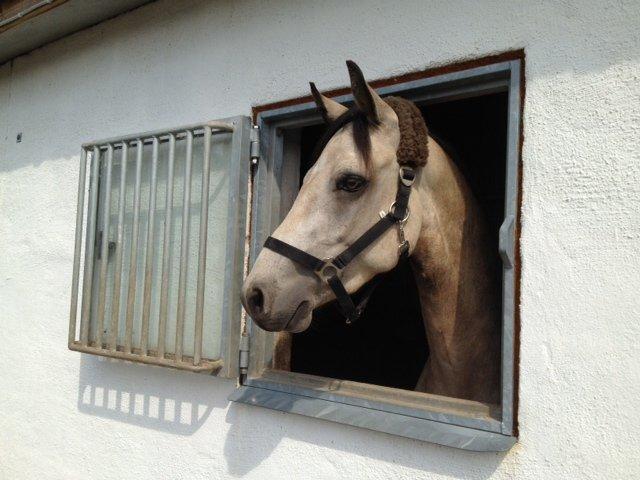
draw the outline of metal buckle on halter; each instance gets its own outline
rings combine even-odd
[[[411,187],[414,182],[416,174],[413,168],[405,166],[400,166],[399,171],[399,176],[402,183],[406,186]]]
[[[325,258],[323,261],[323,265],[317,270],[313,271],[321,280],[326,281],[330,278],[334,276],[338,276],[342,269],[335,265],[332,258]]]

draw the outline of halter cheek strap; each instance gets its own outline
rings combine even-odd
[[[399,172],[398,190],[395,199],[388,212],[380,212],[380,219],[357,239],[346,249],[335,257],[322,260],[287,243],[270,236],[266,240],[264,247],[284,256],[315,273],[330,287],[336,298],[347,324],[351,324],[359,318],[371,294],[377,285],[377,282],[371,282],[361,301],[356,305],[346,290],[340,278],[342,270],[358,255],[373,243],[394,225],[398,226],[401,242],[398,248],[400,258],[408,257],[409,243],[404,237],[404,226],[410,215],[408,204],[412,186],[415,179],[415,172],[411,167],[401,166]]]

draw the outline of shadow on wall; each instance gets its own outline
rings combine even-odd
[[[224,453],[229,473],[240,478],[249,473],[270,457],[283,439],[293,439],[308,450],[310,456],[318,456],[313,462],[326,462],[326,468],[334,469],[337,478],[354,469],[354,458],[364,458],[369,459],[380,477],[385,477],[385,471],[391,476],[398,475],[397,466],[454,478],[486,479],[492,476],[509,452],[474,452],[441,446],[434,444],[312,418],[232,402],[227,411],[226,420],[230,427],[225,440]],[[307,472],[303,470],[297,472],[298,464],[292,462],[288,478],[303,478]],[[300,469],[308,468],[308,462],[300,462]],[[335,455],[335,450],[351,455]],[[305,451],[297,451],[296,454],[304,455]],[[517,445],[510,450],[518,449]]]
[[[209,416],[213,408],[223,409],[227,407],[228,388],[220,388],[219,382],[211,382],[210,376],[157,368],[83,354],[81,357],[77,404],[79,412],[152,429],[180,435],[191,435],[201,427]]]
[[[457,478],[486,479],[493,474],[506,456],[508,452],[469,452],[302,416],[229,402],[227,398],[233,387],[232,380],[212,379],[208,376],[152,367],[83,354],[81,358],[77,402],[78,410],[82,413],[172,434],[188,436],[197,431],[208,419],[213,409],[227,409],[226,422],[230,425],[224,440],[224,455],[229,473],[234,476],[243,476],[251,472],[272,456],[277,449],[285,450],[289,439],[296,442],[299,454],[317,456],[314,461],[327,463],[326,468],[344,472],[352,471],[354,458],[369,459],[378,471],[393,474],[397,466]],[[290,464],[290,478],[304,477],[308,464],[302,462]],[[220,448],[213,442],[210,448]],[[341,455],[337,452],[345,452],[351,455]]]

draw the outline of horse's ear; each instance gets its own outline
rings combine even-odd
[[[321,94],[318,90],[313,82],[310,82],[311,93],[318,108],[325,122],[330,123],[338,118],[348,110],[346,107],[335,101]]]
[[[350,60],[346,61],[351,83],[351,87],[355,102],[359,110],[366,114],[367,118],[374,124],[381,123],[389,112],[389,108],[382,99],[366,82],[363,73],[357,64]]]

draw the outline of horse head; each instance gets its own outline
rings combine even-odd
[[[408,166],[415,172],[415,185],[420,183],[421,171],[427,160],[427,130],[420,112],[413,103],[394,97],[382,98],[367,84],[359,67],[351,61],[347,61],[354,103],[350,109],[318,92],[311,82],[311,90],[318,109],[329,126],[317,149],[315,163],[306,175],[298,195],[289,213],[271,236],[319,259],[333,258],[351,245],[366,231],[380,219],[379,212],[389,212],[398,191],[399,167]],[[262,328],[269,331],[302,332],[310,326],[312,310],[336,298],[329,285],[311,270],[267,248],[263,248],[244,284],[242,298],[244,307],[255,322]],[[339,272],[341,282],[348,293],[355,292],[377,275],[395,268],[399,258],[399,231],[395,228],[389,228]],[[420,197],[414,194],[409,197],[408,212],[416,212],[403,223],[403,232],[409,246],[409,253],[416,243],[422,226]]]

